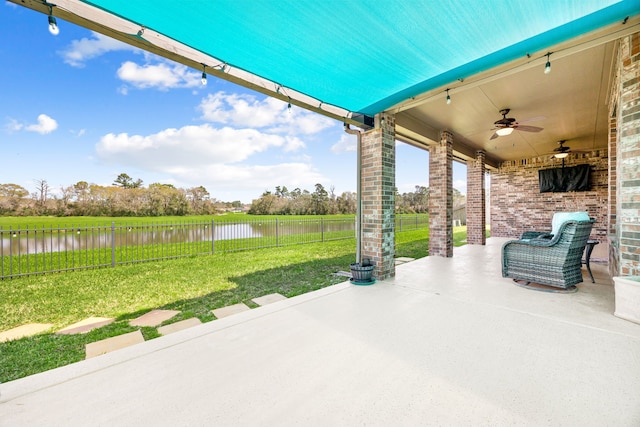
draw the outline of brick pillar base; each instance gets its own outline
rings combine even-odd
[[[395,250],[395,116],[383,114],[380,118],[381,126],[362,134],[361,174],[362,184],[361,192],[362,196],[362,257],[370,259],[375,265],[374,276],[379,279],[383,279],[395,276],[395,264],[394,260]]]
[[[429,256],[453,257],[453,232],[452,228],[453,206],[452,175],[452,150],[453,134],[447,131],[442,131],[440,143],[429,148],[429,227],[430,231],[429,246]]]
[[[466,213],[467,235],[467,243],[485,245],[486,243],[486,231],[485,186],[484,176],[485,170],[485,152],[480,150],[476,154],[476,159],[467,161],[467,190]]]

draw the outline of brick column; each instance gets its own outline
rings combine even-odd
[[[453,134],[448,131],[442,131],[439,143],[429,148],[429,226],[430,230],[429,247],[429,256],[453,257],[453,236],[452,223],[453,209],[452,164],[452,150]]]
[[[640,161],[640,115],[637,108],[640,103],[640,32],[620,39],[620,48],[618,62],[618,69],[619,83],[617,87],[618,92],[618,103],[617,132],[618,136],[617,159],[617,172],[618,176],[617,195],[618,208],[616,220],[619,228],[619,237],[620,275],[640,275],[640,201],[637,196],[640,192]]]
[[[608,197],[607,234],[609,246],[609,272],[611,276],[619,276],[619,240],[616,236],[617,224],[617,184],[618,180],[617,169],[617,121],[615,117],[609,117],[608,148],[608,167],[607,171],[608,187]],[[616,105],[614,100],[610,105]]]
[[[466,209],[467,239],[467,244],[473,244],[486,245],[486,219],[485,196],[485,182],[484,178],[485,170],[485,152],[481,150],[476,152],[476,159],[467,161],[467,186]]]
[[[378,118],[380,126],[362,134],[361,174],[362,182],[362,257],[370,259],[375,265],[374,276],[379,279],[383,279],[395,276],[395,264],[394,260],[395,250],[395,119],[393,115],[381,114]]]

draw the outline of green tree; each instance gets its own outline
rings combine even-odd
[[[328,193],[322,185],[319,183],[315,185],[315,190],[311,196],[313,205],[312,208],[314,214],[319,215],[323,215],[328,213],[329,198]]]
[[[17,213],[21,205],[26,202],[26,198],[30,192],[18,184],[8,183],[6,184],[0,184],[0,213]]]
[[[265,191],[260,198],[253,200],[251,207],[248,214],[261,215],[266,215],[273,214],[273,207],[277,200],[277,196],[273,194],[269,191]]]
[[[129,175],[125,173],[120,173],[112,185],[118,186],[122,188],[128,189],[135,188],[141,188],[143,183],[142,179],[137,179],[135,182]]]
[[[344,192],[339,196],[337,197],[336,202],[338,213],[345,214],[355,214],[356,212],[357,198],[357,194],[354,192]]]

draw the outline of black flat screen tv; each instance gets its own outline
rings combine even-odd
[[[539,170],[539,178],[540,192],[560,192],[583,191],[588,191],[591,189],[590,184],[590,165],[579,165],[577,166]]]

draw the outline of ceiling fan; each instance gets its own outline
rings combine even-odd
[[[500,136],[505,136],[510,134],[516,129],[521,131],[532,132],[540,132],[543,128],[533,126],[529,126],[523,125],[518,124],[515,118],[510,118],[506,117],[510,110],[511,109],[504,109],[499,111],[503,116],[503,118],[494,122],[494,125],[496,130],[490,138],[492,140]]]
[[[558,143],[558,147],[553,150],[553,153],[551,153],[551,157],[557,159],[562,159],[562,166],[564,167],[565,163],[565,159],[568,157],[569,153],[577,153],[584,152],[581,150],[572,150],[571,147],[565,146],[566,140],[559,140]]]
[[[562,141],[558,141],[558,147],[553,150],[554,152],[552,156],[552,157],[560,159],[563,159],[567,157],[571,151],[571,148],[567,146],[563,146],[566,141],[567,140],[560,140]]]

